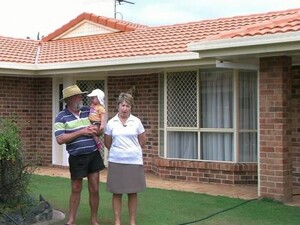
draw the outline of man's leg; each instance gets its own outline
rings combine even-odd
[[[114,218],[115,220],[114,225],[120,225],[121,223],[121,217],[122,201],[122,194],[113,194],[112,201],[113,210],[114,214]]]
[[[71,179],[71,192],[69,202],[69,218],[67,224],[72,225],[76,224],[75,223],[76,215],[77,211],[80,201],[80,196],[82,188],[82,179]]]
[[[88,182],[89,198],[89,202],[91,210],[91,225],[99,225],[97,216],[98,216],[99,198],[99,172],[95,172],[88,175]]]

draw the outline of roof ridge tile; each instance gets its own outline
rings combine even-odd
[[[118,30],[122,32],[132,31],[134,30],[148,27],[149,26],[134,23],[126,21],[113,18],[103,17],[105,16],[99,16],[92,13],[83,12],[82,14],[81,14],[53,32],[42,38],[42,41],[46,42],[52,40],[76,25],[85,20],[86,20],[114,29]]]

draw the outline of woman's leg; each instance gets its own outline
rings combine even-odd
[[[128,207],[129,213],[130,225],[136,225],[136,218],[137,202],[137,193],[130,193],[132,194],[128,194]]]
[[[112,205],[113,205],[114,217],[115,221],[114,225],[120,225],[121,223],[121,217],[122,201],[122,194],[113,194]]]

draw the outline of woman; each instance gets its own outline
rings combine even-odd
[[[135,225],[137,205],[137,193],[145,189],[146,185],[143,164],[142,149],[144,146],[146,141],[145,130],[139,118],[136,117],[131,114],[131,110],[133,106],[133,97],[127,93],[120,93],[118,100],[118,114],[108,121],[105,131],[104,142],[105,146],[109,149],[108,163],[107,190],[113,194],[112,201],[113,209],[114,213],[115,225],[121,225],[122,194],[128,194],[128,206],[130,225]]]

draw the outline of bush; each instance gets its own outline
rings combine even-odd
[[[15,120],[11,118],[0,118],[0,202],[1,206],[17,208],[16,206],[24,201],[24,197],[26,199],[28,195],[28,186],[30,179],[31,174],[33,173],[35,168],[32,163],[26,162],[24,155],[23,156],[21,141],[19,134],[20,130]]]

